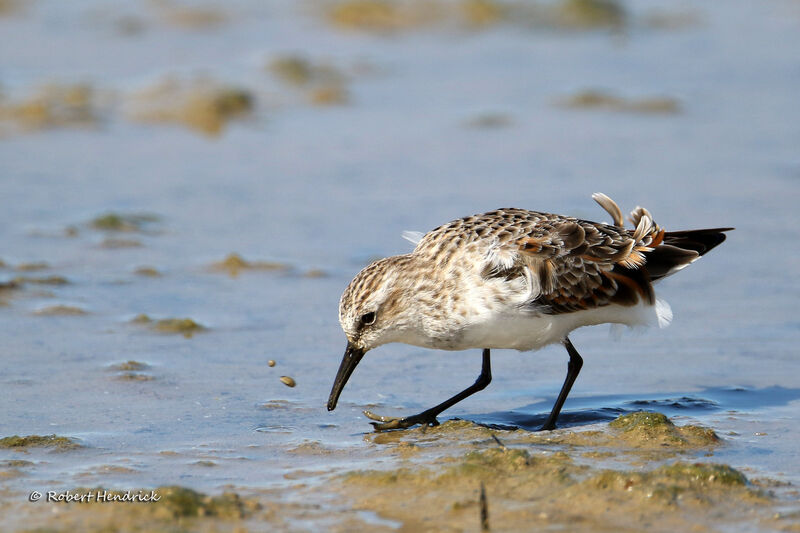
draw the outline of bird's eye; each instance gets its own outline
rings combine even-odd
[[[376,313],[374,312],[370,312],[363,315],[362,315],[361,319],[361,323],[364,325],[370,325],[374,323],[376,319]]]

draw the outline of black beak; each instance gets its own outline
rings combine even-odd
[[[348,342],[344,355],[336,376],[327,405],[327,409],[331,411],[335,409],[340,395],[344,387],[355,368],[365,353],[364,351],[355,347]]]

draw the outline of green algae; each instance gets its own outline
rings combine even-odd
[[[141,266],[134,269],[134,274],[144,277],[148,277],[152,278],[161,277],[162,275],[160,271],[153,267],[147,266]]]
[[[88,311],[79,307],[67,305],[52,305],[35,310],[33,314],[39,316],[78,316],[89,315]]]
[[[477,450],[471,451],[464,455],[461,461],[459,468],[462,472],[476,472],[488,470],[493,471],[499,470],[508,471],[513,471],[528,467],[531,463],[531,458],[529,453],[523,449],[511,449],[491,448],[486,450]]]
[[[159,222],[160,218],[156,215],[145,213],[123,213],[109,212],[98,216],[89,222],[90,227],[97,230],[112,232],[139,232],[143,231],[150,225]]]
[[[16,101],[0,101],[0,132],[3,126],[9,126],[18,131],[26,132],[71,127],[87,127],[96,125],[100,119],[97,109],[97,93],[89,84],[62,84],[52,83],[36,88],[28,95]]]
[[[44,285],[65,285],[69,283],[68,279],[63,276],[57,275],[53,275],[49,276],[17,276],[12,279],[11,282],[17,285],[27,284]]]
[[[663,475],[669,478],[680,480],[702,485],[709,484],[736,485],[743,486],[748,485],[748,481],[744,474],[733,468],[728,465],[712,463],[694,463],[679,462],[662,467],[653,472],[653,475]]]
[[[342,29],[384,33],[435,26],[453,26],[468,29],[477,29],[490,26],[503,21],[511,20],[511,6],[494,0],[462,0],[455,2],[440,0],[417,0],[406,2],[393,2],[385,0],[342,0],[332,4],[326,12],[327,20],[333,25]]]
[[[507,114],[496,112],[488,112],[479,114],[467,120],[464,124],[466,127],[478,129],[498,129],[510,126],[513,122],[512,118]]]
[[[316,63],[303,56],[297,55],[277,56],[270,64],[269,69],[273,76],[285,84],[289,85],[300,91],[311,104],[323,106],[346,104],[349,100],[349,93],[346,85],[347,77],[343,72],[331,65],[323,63]]]
[[[394,2],[386,0],[342,0],[329,3],[325,14],[329,23],[341,29],[379,33],[394,33],[429,28],[459,28],[472,31],[495,27],[499,24],[567,31],[606,29],[617,30],[628,24],[630,17],[623,4],[616,0],[559,0],[552,2],[537,2],[482,0],[417,0],[405,2]]]
[[[19,289],[21,286],[20,280],[9,280],[11,281],[0,282],[0,291],[10,291]]]
[[[236,277],[243,271],[271,271],[284,272],[290,270],[290,266],[284,263],[265,261],[250,261],[246,260],[240,255],[236,253],[231,253],[224,260],[210,264],[210,269],[214,271],[226,273],[232,277]]]
[[[183,335],[188,338],[197,333],[207,330],[206,327],[196,322],[190,318],[169,318],[156,321],[153,325],[153,330],[163,333],[178,333]]]
[[[161,20],[170,25],[179,28],[189,30],[207,30],[217,28],[226,22],[229,18],[226,13],[213,6],[204,6],[179,4],[169,0],[154,0],[149,3],[156,8]]]
[[[15,270],[20,271],[26,272],[46,270],[46,269],[50,268],[49,264],[45,262],[30,262],[28,263],[21,263],[15,266]]]
[[[284,82],[296,85],[305,85],[311,82],[315,76],[314,69],[310,61],[301,56],[293,55],[275,58],[270,64],[268,69],[279,79]]]
[[[227,492],[217,496],[209,496],[185,487],[177,486],[164,486],[154,490],[161,496],[160,507],[174,517],[212,516],[229,519],[241,519],[259,507],[257,503],[241,498],[237,493]]]
[[[346,80],[345,74],[330,64],[315,62],[301,55],[288,55],[275,57],[269,64],[269,71],[280,81],[288,84],[298,86],[341,84]]]
[[[589,89],[577,93],[561,101],[560,106],[571,109],[604,110],[618,112],[649,114],[678,114],[681,110],[680,103],[675,99],[667,97],[652,97],[637,99],[627,99],[603,90]]]
[[[136,239],[112,237],[107,237],[98,245],[102,248],[109,249],[115,249],[138,248],[143,246],[142,242]]]
[[[609,427],[626,431],[636,428],[651,428],[674,427],[671,421],[664,415],[660,413],[643,411],[620,416],[609,423]]]
[[[309,100],[312,104],[320,106],[326,106],[346,104],[349,100],[349,95],[347,90],[345,87],[338,85],[330,85],[312,89],[309,94]]]
[[[0,439],[0,448],[17,449],[23,449],[41,447],[55,448],[61,450],[72,449],[82,447],[74,440],[66,437],[53,435],[36,435],[20,436],[16,435],[7,437]]]
[[[201,78],[188,80],[167,79],[131,97],[129,116],[135,120],[148,123],[167,123],[183,125],[195,131],[211,136],[219,136],[231,121],[249,116],[255,110],[255,94],[244,88],[223,84],[208,78]]]
[[[174,333],[181,334],[188,338],[199,332],[207,331],[208,328],[190,318],[168,318],[155,320],[146,314],[140,314],[131,319],[131,323],[149,326],[153,330],[160,333]]]
[[[14,468],[27,467],[34,466],[34,462],[23,460],[4,460],[0,462],[0,466],[5,467]]]
[[[702,448],[716,445],[721,441],[716,433],[711,429],[690,425],[679,427],[675,426],[666,416],[660,413],[644,411],[640,411],[620,416],[608,424],[610,428],[619,432],[618,436],[622,436],[629,445],[640,448],[645,447],[675,447]]]
[[[228,520],[236,520],[244,518],[260,508],[260,504],[254,500],[243,498],[237,493],[225,492],[217,496],[210,496],[183,486],[170,485],[157,487],[153,489],[123,490],[106,489],[102,487],[89,488],[79,487],[68,492],[75,495],[95,495],[90,499],[86,498],[80,503],[86,507],[103,506],[112,501],[127,501],[134,504],[130,510],[143,518],[147,517],[159,520],[170,520],[190,518],[212,517]],[[139,495],[139,500],[131,499]],[[147,504],[139,507],[140,502]]]
[[[150,368],[148,364],[133,360],[129,360],[122,363],[108,366],[110,370],[121,371],[141,371]]]
[[[750,488],[746,477],[736,469],[724,464],[676,462],[647,472],[640,472],[627,470],[608,470],[602,471],[584,480],[573,492],[582,491],[598,491],[607,495],[609,499],[618,498],[614,494],[625,494],[627,502],[642,501],[654,506],[663,505],[673,505],[679,501],[686,505],[693,505],[701,507],[720,506],[736,502],[740,505],[754,501],[767,502],[771,499],[760,490]]]
[[[141,382],[152,381],[156,379],[155,377],[149,374],[141,372],[120,372],[115,376],[115,380],[122,381]]]
[[[621,27],[625,24],[627,13],[621,4],[614,0],[562,0],[557,6],[557,14],[560,23],[566,27],[583,28]]]
[[[509,15],[507,7],[501,3],[490,0],[462,0],[458,6],[465,22],[471,27],[476,28],[493,25],[506,19]]]
[[[336,26],[347,29],[354,29],[372,31],[390,31],[409,26],[412,22],[401,12],[396,5],[384,0],[345,0],[334,5],[328,12],[327,16],[329,21]]]
[[[0,17],[4,16],[8,16],[17,12],[22,9],[22,7],[27,5],[31,2],[26,2],[22,0],[0,0]]]
[[[432,478],[432,474],[429,470],[423,469],[398,468],[391,470],[358,470],[345,473],[342,477],[343,481],[348,484],[389,485],[397,484],[400,482],[406,482],[417,483],[421,480]]]

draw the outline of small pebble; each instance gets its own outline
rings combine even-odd
[[[280,376],[280,381],[289,387],[295,387],[296,383],[294,379],[292,377],[286,376]]]
[[[267,364],[268,364],[269,367],[274,367],[276,363],[275,362],[274,360],[268,360]]]

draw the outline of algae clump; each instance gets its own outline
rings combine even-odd
[[[18,271],[28,272],[35,271],[45,270],[50,268],[49,264],[45,262],[32,262],[28,263],[20,263],[14,268]]]
[[[707,463],[691,463],[679,462],[656,469],[655,473],[659,473],[671,478],[689,480],[696,483],[716,483],[724,485],[740,485],[745,486],[748,482],[746,476],[737,470],[725,464]]]
[[[179,333],[188,338],[194,334],[208,329],[190,318],[170,318],[154,320],[146,314],[139,314],[131,320],[132,323],[139,324],[148,325],[155,331],[163,333]]]
[[[595,89],[588,89],[577,93],[562,101],[561,105],[568,108],[577,109],[598,110],[602,109],[610,111],[649,114],[678,114],[681,110],[680,103],[675,99],[667,97],[651,97],[639,99],[626,99],[606,91]]]
[[[200,79],[186,81],[168,79],[136,95],[131,104],[130,116],[138,121],[160,123],[177,123],[211,136],[218,136],[230,121],[249,115],[255,109],[255,97],[251,91],[241,88],[222,84],[209,79]]]
[[[122,371],[139,371],[144,370],[149,368],[149,365],[134,360],[131,360],[115,365],[108,367],[113,370]]]
[[[657,446],[699,447],[698,448],[713,446],[719,443],[720,439],[713,430],[697,426],[690,425],[679,427],[675,426],[666,416],[660,413],[645,411],[640,411],[620,416],[608,424],[610,428],[619,431],[621,436],[630,444],[638,448]]]
[[[158,8],[161,18],[167,23],[173,26],[190,30],[204,30],[216,28],[226,22],[228,17],[225,13],[213,7],[178,5],[166,0],[156,0],[151,3]]]
[[[94,229],[103,231],[120,232],[139,232],[144,230],[146,226],[159,221],[159,217],[153,214],[139,213],[123,214],[121,213],[109,212],[98,216],[90,221],[90,226]]]
[[[53,275],[51,276],[38,277],[30,276],[18,276],[12,279],[11,282],[18,285],[24,284],[51,285],[65,285],[69,283],[65,277],[57,275]]]
[[[349,99],[346,83],[346,75],[333,66],[321,63],[315,63],[300,55],[289,55],[275,58],[270,64],[269,68],[274,76],[283,82],[303,90],[309,102],[315,105],[338,105],[347,103]]]
[[[626,20],[626,13],[623,7],[614,0],[563,0],[558,7],[558,13],[560,21],[564,26],[580,28],[611,27],[622,26]]]
[[[20,436],[16,435],[7,437],[0,439],[0,448],[21,449],[35,447],[51,447],[64,450],[78,448],[82,445],[69,438],[53,434],[44,436],[38,435]]]
[[[83,127],[95,125],[99,120],[95,107],[95,93],[90,86],[83,84],[68,85],[50,84],[41,87],[28,97],[20,101],[7,103],[0,101],[0,124],[9,123],[24,131],[37,131],[65,127]]]
[[[125,502],[124,498],[137,493],[152,496],[137,502],[147,502],[146,506],[140,507],[134,512],[142,518],[141,512],[149,514],[152,518],[171,521],[176,519],[208,517],[213,517],[229,520],[236,520],[244,518],[261,508],[257,501],[240,497],[237,493],[225,492],[218,496],[210,496],[186,487],[172,485],[157,487],[153,489],[127,490],[110,490],[99,487],[89,489],[85,488],[76,488],[73,492],[77,494],[102,494],[103,498],[86,502],[86,505],[104,504],[104,502],[118,500]]]
[[[33,313],[38,316],[80,316],[89,314],[86,310],[79,307],[67,305],[53,305],[38,309]]]
[[[212,497],[185,487],[177,486],[165,486],[154,490],[161,496],[159,509],[163,514],[164,510],[175,518],[184,517],[190,517],[213,516],[232,519],[243,518],[252,507],[235,493],[224,493],[219,496]]]
[[[328,13],[329,20],[336,25],[344,28],[377,31],[388,31],[400,29],[410,23],[408,19],[397,6],[383,0],[346,0],[335,5]]]
[[[232,277],[237,277],[241,271],[249,270],[272,271],[286,271],[291,268],[283,263],[263,261],[250,261],[246,260],[240,255],[236,253],[230,253],[224,260],[213,263],[210,267],[211,270],[216,271],[226,272]]]
[[[492,0],[462,0],[460,7],[463,17],[470,26],[477,27],[487,26],[498,22],[504,19],[507,14],[504,6]]]
[[[477,472],[485,470],[517,471],[530,465],[530,456],[528,452],[522,449],[511,449],[491,448],[486,450],[476,450],[468,452],[464,457],[460,469],[465,472]]]
[[[134,274],[138,275],[138,276],[155,278],[156,277],[161,277],[162,275],[160,271],[153,267],[147,266],[138,267],[134,270]]]
[[[157,331],[165,333],[178,333],[182,334],[187,338],[198,332],[205,331],[207,328],[189,318],[170,318],[158,320],[154,323],[153,328]]]
[[[616,429],[620,429],[627,431],[637,428],[656,428],[673,426],[672,422],[664,415],[660,413],[643,411],[620,416],[609,423],[609,427]]]

